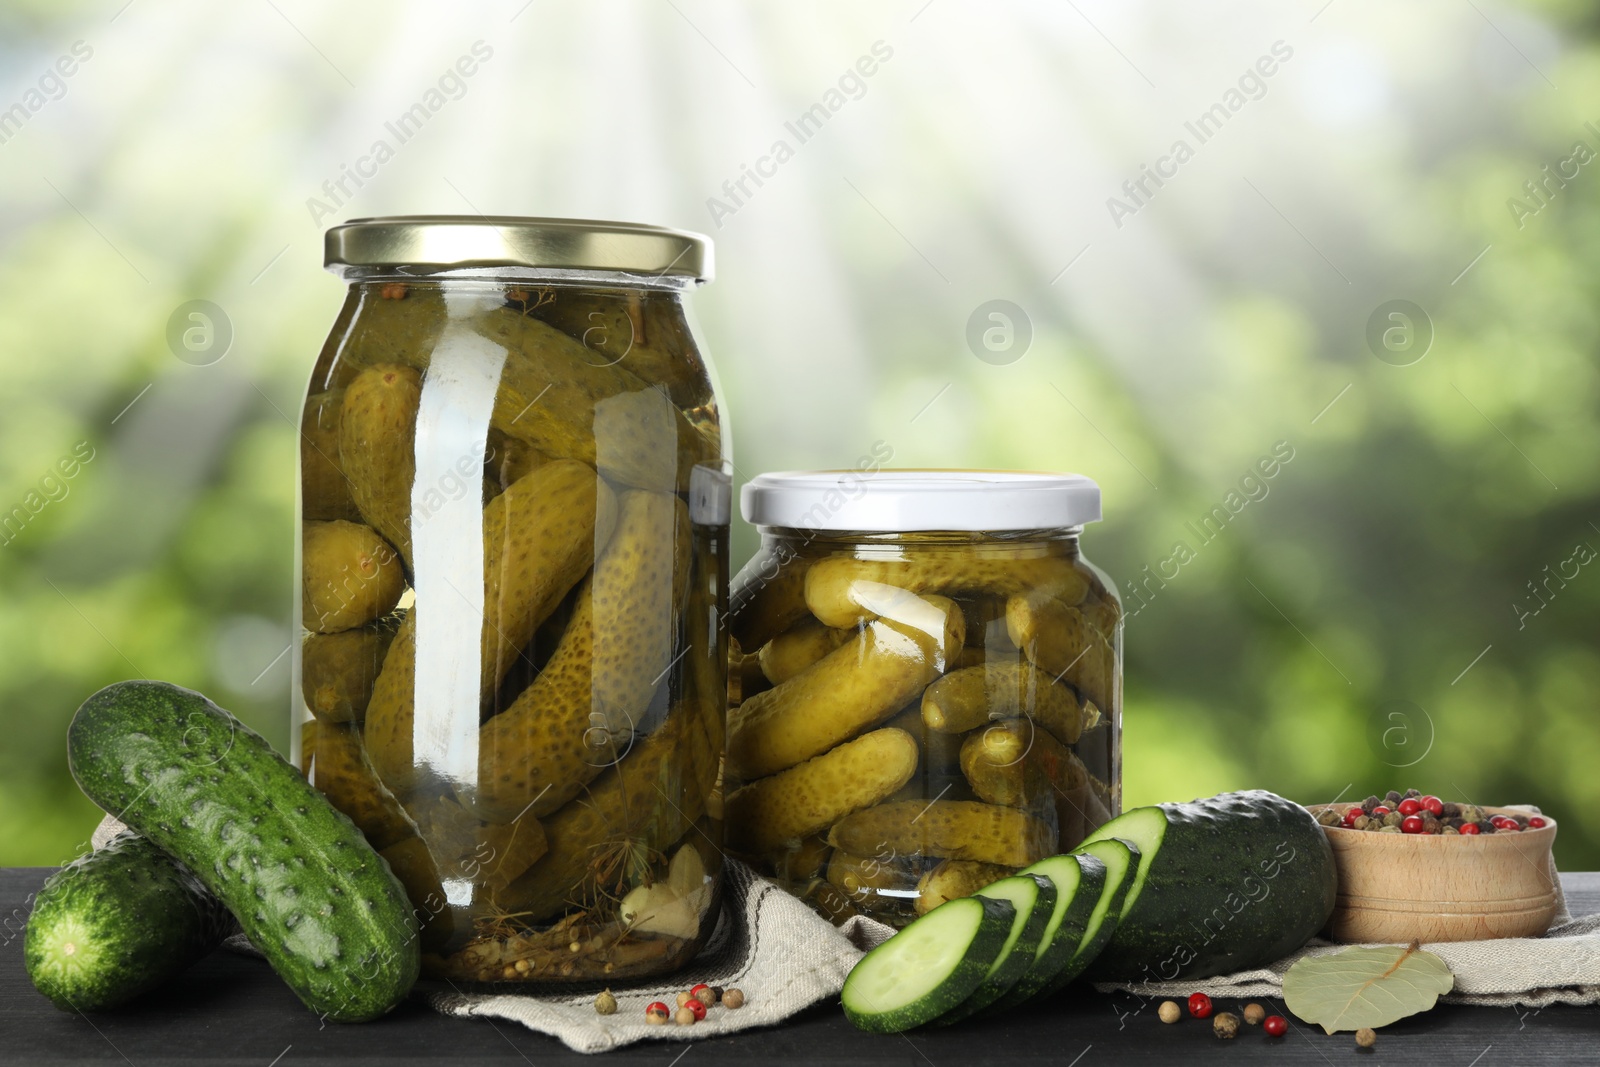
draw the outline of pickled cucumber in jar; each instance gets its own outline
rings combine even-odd
[[[684,308],[686,290],[709,279],[709,241],[697,235],[639,225],[572,220],[433,216],[356,220],[327,232],[327,264],[349,284],[346,302],[313,371],[301,421],[302,635],[295,647],[295,706],[304,772],[372,840],[405,888],[421,923],[425,974],[445,981],[528,986],[644,979],[679,968],[699,951],[714,925],[722,875],[723,754],[728,706],[727,564],[731,490],[714,382]]]
[[[866,465],[856,470],[760,475],[744,491],[745,516],[762,531],[762,546],[735,582],[729,628],[741,651],[724,776],[727,846],[835,922],[860,913],[899,927],[952,896],[967,895],[1044,856],[1068,850],[1120,810],[1121,612],[1113,586],[1080,554],[1080,528],[1099,517],[1098,488],[1079,476],[973,471],[888,471]]]

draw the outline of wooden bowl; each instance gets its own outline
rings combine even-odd
[[[1558,896],[1551,856],[1557,826],[1546,816],[1546,827],[1485,835],[1427,835],[1393,834],[1324,826],[1335,860],[1338,878],[1337,904],[1325,934],[1333,940],[1348,943],[1393,943],[1457,941],[1542,936],[1558,912]],[[1485,808],[1485,814],[1515,814],[1506,808]]]

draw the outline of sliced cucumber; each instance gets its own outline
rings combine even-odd
[[[1000,953],[975,991],[962,1003],[939,1018],[939,1026],[962,1020],[988,1007],[1006,995],[1029,969],[1055,909],[1057,890],[1053,882],[1044,875],[1020,873],[995,882],[977,891],[974,896],[1009,901],[1016,912],[1009,932]]]
[[[1106,882],[1106,867],[1097,857],[1085,854],[1052,856],[1024,869],[1020,874],[1042,875],[1051,881],[1056,891],[1055,904],[1028,969],[1007,994],[996,1003],[996,1007],[1010,1007],[1021,1003],[1039,992],[1067,967],[1083,942],[1088,922],[1103,893]]]
[[[1080,845],[1078,852],[1099,860],[1105,869],[1105,880],[1101,895],[1087,921],[1081,943],[1067,964],[1041,991],[1041,995],[1053,994],[1063,988],[1090,967],[1099,957],[1114,935],[1126,910],[1126,901],[1141,854],[1141,849],[1131,841],[1119,839],[1105,839]]]
[[[859,960],[848,976],[840,994],[846,1017],[861,1030],[885,1033],[897,1032],[923,1025],[961,1004],[978,988],[1006,944],[1017,910],[1009,900],[972,896],[949,901],[916,920]]]
[[[1101,835],[1099,831],[1079,848],[1086,849],[1102,840],[1118,840],[1133,847],[1138,861],[1138,868],[1131,879],[1119,918],[1124,917],[1131,912],[1145,885],[1150,867],[1162,845],[1168,824],[1162,808],[1153,806],[1132,810],[1117,818],[1115,833]]]

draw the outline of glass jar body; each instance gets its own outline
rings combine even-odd
[[[728,482],[715,388],[686,316],[680,285],[628,276],[509,268],[415,277],[380,271],[352,278],[346,302],[314,370],[302,416],[300,593],[303,636],[294,656],[299,759],[310,780],[359,825],[407,889],[421,922],[425,973],[466,982],[614,980],[666,972],[689,960],[709,933],[720,889],[720,825],[708,814],[723,741],[727,647],[717,625],[727,592]]]
[[[1111,581],[1080,554],[1076,529],[991,533],[941,532],[855,534],[764,528],[762,547],[734,581],[730,630],[735,639],[734,708],[730,713],[725,784],[728,847],[838,923],[858,912],[896,926],[1030,863],[1076,846],[1090,831],[1120,813],[1121,607]]]

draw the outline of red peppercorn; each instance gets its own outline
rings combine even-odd
[[[1411,798],[1406,798],[1399,802],[1396,809],[1404,816],[1412,816],[1417,814],[1423,810],[1423,806],[1417,799]]]
[[[1462,825],[1459,829],[1459,833],[1465,835],[1479,835],[1481,831],[1478,824],[1469,822]]]
[[[654,1021],[664,1022],[669,1018],[670,1014],[669,1010],[666,1004],[661,1002],[653,1002],[646,1007],[645,1012],[646,1016]]]
[[[1381,816],[1391,813],[1392,809],[1384,805],[1377,805],[1370,814],[1373,816]]]
[[[1287,1032],[1287,1020],[1281,1015],[1270,1015],[1263,1022],[1263,1029],[1271,1037],[1281,1037]]]
[[[1405,817],[1400,824],[1402,832],[1408,834],[1419,834],[1423,832],[1424,824],[1422,818],[1418,815],[1413,814]]]
[[[1529,819],[1528,824],[1528,828],[1537,829],[1543,828],[1547,825],[1547,821],[1543,817],[1535,816]]]
[[[1513,819],[1505,816],[1495,816],[1492,821],[1496,829],[1509,831],[1521,829],[1520,825]]]
[[[1443,802],[1437,797],[1432,795],[1428,795],[1421,798],[1422,807],[1436,816],[1442,815],[1443,810]]]
[[[1203,1019],[1211,1016],[1213,1009],[1211,998],[1206,994],[1197,992],[1188,997],[1188,1009],[1192,1016]]]
[[[686,1002],[685,1006],[694,1014],[696,1021],[702,1021],[706,1018],[707,1010],[706,1005],[700,1000],[696,998],[691,998]]]

